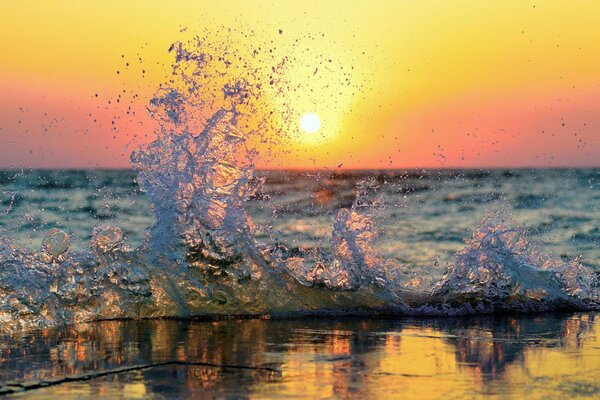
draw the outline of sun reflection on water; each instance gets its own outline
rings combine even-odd
[[[483,395],[544,397],[550,395],[571,396],[600,393],[598,361],[600,354],[600,328],[593,312],[570,315],[546,315],[530,317],[492,316],[475,318],[433,319],[346,319],[332,320],[318,319],[283,321],[272,320],[200,321],[110,321],[41,331],[4,338],[0,343],[0,381],[37,381],[59,376],[174,360],[212,363],[216,366],[166,366],[114,374],[83,382],[74,382],[27,392],[28,396],[43,398],[112,396],[146,398],[154,396],[178,397],[203,396],[283,397],[287,396],[312,398],[343,397],[386,397],[402,395],[413,398],[464,397],[479,397]],[[234,369],[217,365],[231,365],[275,368],[280,374],[258,369]]]

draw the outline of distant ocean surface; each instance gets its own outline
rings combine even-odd
[[[525,229],[530,240],[538,245],[541,251],[565,258],[583,257],[583,263],[600,273],[600,169],[500,169],[496,170],[436,170],[332,172],[328,171],[257,171],[257,182],[264,180],[257,193],[246,205],[256,226],[256,236],[259,241],[268,243],[279,242],[290,248],[318,248],[327,251],[337,209],[353,204],[359,182],[369,178],[381,205],[372,213],[379,231],[378,249],[385,258],[394,258],[409,266],[403,273],[428,281],[440,277],[456,251],[464,247],[464,242],[478,226],[485,214],[502,212],[511,216],[517,224]],[[135,172],[128,170],[33,170],[33,171],[0,171],[0,227],[2,234],[34,249],[39,249],[44,232],[52,228],[60,228],[72,234],[71,247],[76,250],[85,249],[95,226],[102,225],[121,227],[133,247],[142,245],[146,228],[153,224],[149,201],[137,186]]]

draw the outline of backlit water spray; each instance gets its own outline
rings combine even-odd
[[[284,135],[290,110],[279,115],[264,110],[265,97],[281,95],[280,104],[290,105],[284,80],[286,59],[276,61],[266,74],[250,66],[232,52],[222,52],[225,56],[213,57],[199,39],[185,44],[177,43],[170,47],[175,59],[172,78],[159,88],[148,109],[159,124],[153,142],[139,147],[132,155],[132,165],[138,173],[138,183],[151,202],[155,221],[143,246],[133,249],[126,245],[121,228],[102,226],[94,230],[88,251],[70,251],[70,236],[57,228],[46,234],[40,251],[31,251],[2,236],[0,242],[0,330],[6,332],[103,319],[127,318],[332,315],[451,315],[569,309],[588,310],[600,307],[600,292],[596,276],[577,259],[568,262],[542,253],[529,243],[523,231],[503,216],[487,216],[440,280],[428,288],[414,289],[400,278],[401,262],[385,258],[377,249],[378,228],[373,216],[379,206],[376,181],[365,180],[358,184],[356,198],[350,206],[337,210],[329,246],[322,249],[289,249],[280,243],[259,243],[255,238],[255,226],[244,206],[261,184],[254,175],[255,152],[250,144],[252,138]]]

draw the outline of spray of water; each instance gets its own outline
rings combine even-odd
[[[429,290],[415,291],[397,278],[401,264],[384,258],[377,250],[378,228],[372,216],[381,205],[375,181],[365,181],[358,185],[356,199],[350,207],[337,211],[329,249],[291,250],[280,244],[259,244],[254,237],[254,225],[244,206],[257,189],[254,173],[255,152],[248,143],[253,136],[281,132],[286,120],[264,110],[265,87],[285,97],[287,91],[271,89],[276,82],[283,82],[285,59],[276,63],[264,77],[232,53],[220,50],[220,56],[211,55],[200,38],[186,44],[176,43],[171,48],[175,60],[171,79],[159,88],[148,109],[159,125],[152,142],[137,149],[130,160],[138,173],[138,183],[152,203],[155,223],[149,230],[147,244],[135,250],[125,244],[122,230],[116,227],[100,226],[93,233],[89,251],[70,252],[69,235],[57,229],[48,232],[39,251],[28,250],[2,237],[0,244],[0,330],[11,331],[100,319],[253,315],[358,314],[405,314],[450,315],[504,311],[530,311],[560,309],[599,309],[600,295],[597,279],[578,259],[567,262],[540,253],[527,241],[525,234],[504,219],[486,217],[440,281]]]

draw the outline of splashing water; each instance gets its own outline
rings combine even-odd
[[[256,153],[248,145],[249,138],[269,130],[279,132],[282,126],[257,113],[266,83],[249,68],[234,69],[234,61],[204,53],[201,40],[188,44],[175,43],[171,48],[175,56],[173,78],[151,99],[149,111],[160,124],[154,141],[134,151],[131,162],[138,173],[138,183],[151,202],[156,223],[149,229],[147,243],[137,250],[126,246],[122,229],[105,225],[94,230],[89,251],[70,252],[70,235],[57,229],[47,232],[39,252],[30,251],[0,236],[0,330],[9,331],[100,319],[252,315],[361,314],[407,314],[450,315],[504,311],[535,311],[557,309],[599,309],[600,293],[597,277],[577,259],[567,262],[539,253],[527,240],[524,233],[505,220],[486,217],[440,281],[429,290],[416,290],[398,278],[402,265],[396,260],[385,259],[377,250],[378,228],[372,216],[380,205],[373,181],[361,182],[352,206],[337,211],[328,253],[325,249],[291,250],[280,244],[260,244],[254,237],[255,229],[244,204],[258,189],[252,164]],[[283,62],[279,62],[268,79],[271,84]]]
[[[493,218],[484,219],[480,227],[467,242],[467,247],[458,253],[454,264],[432,291],[434,295],[443,296],[456,304],[469,303],[488,306],[500,310],[510,310],[514,309],[533,310],[550,309],[562,305],[568,307],[574,305],[580,308],[593,307],[598,305],[598,284],[596,276],[581,264],[580,260],[576,259],[569,263],[538,253],[532,244],[527,241],[523,232]]]

